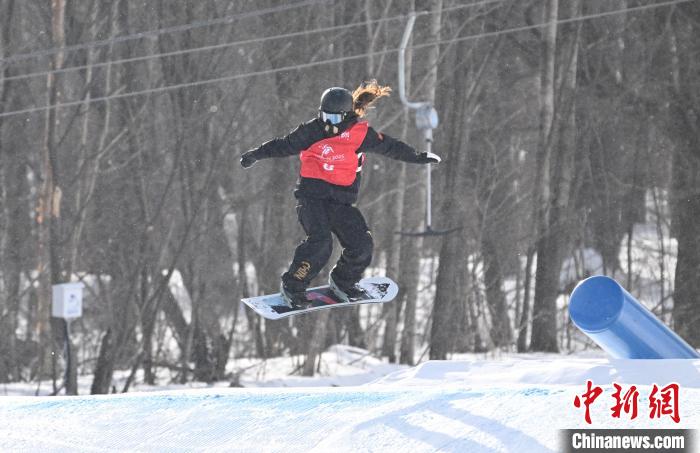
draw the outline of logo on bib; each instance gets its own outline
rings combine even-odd
[[[345,160],[345,156],[341,154],[340,155],[336,154],[332,146],[328,144],[323,144],[321,151],[321,156],[325,161],[322,165],[323,170],[330,172],[334,171],[335,165],[331,163],[334,162]]]
[[[368,128],[367,122],[359,121],[348,129],[328,138],[318,141],[300,153],[301,166],[299,175],[304,178],[319,179],[334,185],[345,186],[350,186],[356,181],[358,172],[360,171],[363,159],[357,154],[367,134]]]

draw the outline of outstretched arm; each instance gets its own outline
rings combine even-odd
[[[297,154],[310,146],[317,141],[323,138],[323,128],[319,126],[318,121],[314,119],[299,126],[291,132],[287,136],[273,139],[264,143],[257,148],[251,150],[244,153],[241,158],[241,165],[245,168],[249,168],[258,160],[269,158],[286,157]]]
[[[427,163],[439,163],[441,159],[436,154],[423,152],[418,152],[411,146],[401,141],[376,131],[370,127],[361,148],[361,151],[371,153],[379,154],[393,159],[410,163],[426,164]]]

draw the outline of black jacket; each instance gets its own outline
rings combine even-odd
[[[352,117],[339,124],[335,133],[329,131],[325,124],[317,118],[302,124],[284,137],[274,139],[264,143],[259,147],[253,150],[253,157],[257,160],[268,158],[286,157],[298,154],[315,143],[319,141],[341,133],[358,121],[357,117]],[[351,204],[356,201],[362,173],[358,172],[354,183],[349,186],[343,186],[335,185],[319,179],[300,177],[295,192],[296,198],[313,198],[330,199],[340,203]],[[380,133],[369,126],[367,134],[357,153],[368,153],[379,154],[393,159],[411,163],[424,163],[421,157],[414,148],[401,141]]]

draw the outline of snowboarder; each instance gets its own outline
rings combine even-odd
[[[307,306],[310,302],[305,295],[305,291],[314,277],[318,275],[329,259],[332,251],[332,233],[336,235],[343,249],[341,257],[330,273],[329,284],[340,299],[352,300],[363,293],[356,284],[372,260],[373,240],[363,215],[354,205],[360,185],[361,170],[367,153],[379,154],[401,161],[420,164],[439,163],[441,159],[436,154],[417,151],[405,143],[376,131],[362,119],[376,100],[390,94],[392,88],[379,85],[375,79],[364,83],[352,92],[344,88],[332,87],[322,93],[318,117],[302,124],[285,137],[273,139],[242,155],[240,162],[244,168],[250,168],[256,161],[267,158],[300,155],[301,164],[300,175],[295,192],[298,219],[307,236],[296,248],[291,265],[281,278],[281,293],[292,308]]]

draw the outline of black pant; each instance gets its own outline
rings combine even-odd
[[[342,286],[349,286],[360,280],[363,272],[372,260],[373,240],[364,218],[357,208],[349,204],[343,204],[324,199],[299,198],[297,208],[298,218],[307,236],[295,250],[294,257],[288,271],[282,277],[284,283],[291,291],[301,291],[307,288],[311,280],[318,275],[331,256],[333,241],[331,233],[335,234],[343,248],[342,254],[332,273],[335,282]]]

